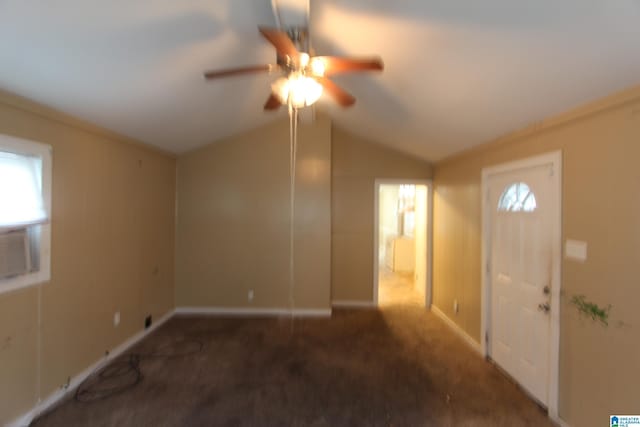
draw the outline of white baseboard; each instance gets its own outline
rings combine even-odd
[[[431,305],[431,310],[434,314],[440,318],[457,334],[475,351],[482,356],[484,356],[482,352],[481,345],[476,341],[461,328],[443,312],[434,305]]]
[[[377,305],[372,301],[354,300],[335,300],[331,302],[332,307],[341,308],[373,308]]]
[[[266,308],[226,307],[177,307],[174,312],[178,315],[209,315],[213,316],[218,315],[255,317],[260,316],[282,316],[307,317],[330,317],[332,313],[331,309],[293,308],[295,309],[283,308]]]
[[[55,391],[35,405],[31,410],[5,425],[5,427],[26,427],[37,417],[46,411],[62,399],[69,393],[73,391],[88,377],[95,371],[100,369],[104,366],[111,360],[120,356],[139,341],[159,327],[173,316],[174,311],[170,310],[157,320],[148,328],[137,333],[110,351],[109,354],[100,359],[72,378],[70,380],[68,385]]]
[[[559,416],[555,417],[551,417],[551,421],[555,424],[560,427],[570,427],[570,425],[559,417]]]

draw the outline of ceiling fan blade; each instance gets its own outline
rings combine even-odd
[[[276,66],[269,64],[259,65],[243,67],[236,68],[216,71],[206,71],[203,76],[207,79],[213,79],[223,77],[246,74],[262,72],[271,72]]]
[[[364,58],[332,57],[334,56],[318,56],[312,58],[312,61],[320,60],[324,65],[324,75],[331,75],[343,73],[362,71],[380,71],[384,69],[384,65],[382,59],[378,57]]]
[[[264,106],[265,111],[266,110],[275,110],[279,108],[282,105],[279,99],[276,95],[272,93],[266,102]]]
[[[348,107],[352,105],[356,102],[355,98],[329,79],[325,77],[315,77],[316,80],[323,86],[324,90],[328,92],[340,105],[344,107]]]
[[[294,44],[286,33],[281,30],[263,27],[259,27],[260,32],[276,49],[279,54],[289,56],[294,58],[298,56],[298,51]]]

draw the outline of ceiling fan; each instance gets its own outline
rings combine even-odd
[[[272,92],[264,106],[264,110],[276,110],[282,105],[297,108],[308,106],[318,100],[324,90],[341,106],[348,107],[354,104],[356,99],[343,89],[328,78],[336,74],[365,71],[380,71],[384,68],[382,60],[378,57],[362,58],[337,57],[333,56],[310,56],[308,37],[308,32],[305,28],[293,27],[285,31],[273,28],[259,27],[260,33],[275,47],[277,54],[277,61],[275,65],[271,64],[250,66],[216,71],[205,71],[204,76],[207,80],[238,75],[265,72],[281,71],[284,75],[272,85]]]

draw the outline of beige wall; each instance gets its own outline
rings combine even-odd
[[[178,306],[240,307],[251,308],[289,308],[289,238],[290,234],[289,191],[289,134],[288,121],[284,119],[245,134],[227,139],[188,153],[178,158],[178,201],[176,277],[176,298]],[[294,291],[294,308],[328,309],[330,304],[330,196],[331,124],[327,117],[318,117],[313,125],[300,125],[299,136],[296,191],[295,255],[296,275]],[[247,292],[254,289],[254,300],[249,302]]]
[[[113,348],[143,328],[144,317],[150,313],[156,319],[173,308],[175,158],[99,130],[19,98],[0,92],[0,133],[50,144],[53,148],[52,235],[51,282],[0,295],[0,425],[32,408],[39,397],[44,398]],[[118,309],[121,313],[121,325],[114,329],[113,315]]]
[[[374,214],[374,183],[376,178],[401,179],[429,179],[432,175],[431,165],[426,162],[398,152],[380,145],[374,144],[334,127],[332,141],[332,211],[331,292],[333,301],[362,301],[369,302],[373,300]]]
[[[434,252],[434,303],[477,341],[480,335],[480,182],[481,168],[559,149],[563,151],[563,239],[570,238],[589,242],[588,259],[584,264],[563,259],[561,316],[560,415],[573,426],[599,426],[607,423],[609,415],[638,411],[638,398],[640,343],[640,312],[637,308],[640,294],[638,262],[640,257],[640,88],[636,88],[529,129],[507,138],[437,165],[435,173]],[[605,328],[579,317],[568,301],[574,294],[582,294],[602,305],[613,304],[611,325]],[[451,308],[456,297],[461,305],[457,317]]]

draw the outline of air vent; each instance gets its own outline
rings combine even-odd
[[[28,233],[25,229],[21,229],[0,234],[0,280],[28,273],[30,270],[30,254]]]

